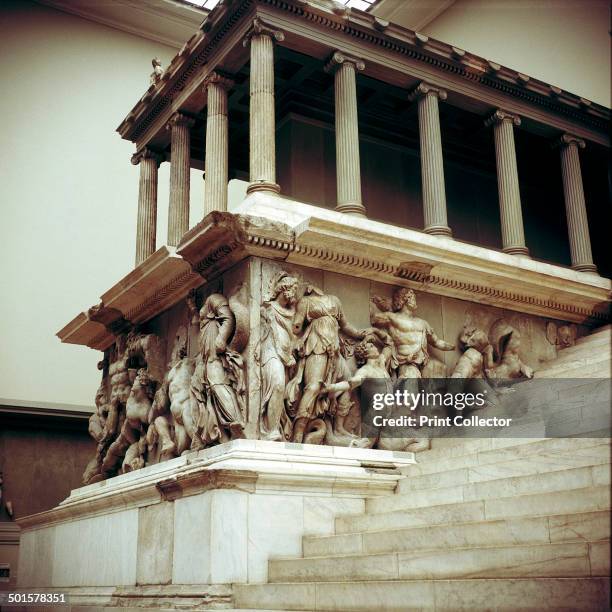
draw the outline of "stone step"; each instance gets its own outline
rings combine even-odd
[[[270,559],[269,564],[269,582],[334,582],[364,580],[375,580],[479,578],[573,577],[600,576],[609,575],[609,564],[602,564],[602,547],[609,549],[609,541],[592,543],[578,542],[456,548],[451,549],[368,554],[284,559]],[[591,565],[591,555],[594,560]]]
[[[410,469],[405,470],[407,477],[401,480],[398,485],[397,492],[401,494],[416,490],[440,488],[477,482],[489,481],[504,478],[548,473],[568,469],[592,466],[610,463],[610,448],[608,444],[601,444],[596,446],[576,449],[572,454],[562,451],[548,452],[544,451],[524,457],[482,465],[453,469],[427,474],[413,476]]]
[[[451,526],[445,525],[374,531],[327,536],[308,536],[303,539],[303,551],[304,557],[411,551],[494,545],[537,544],[579,541],[592,542],[609,538],[610,532],[610,511],[582,513],[552,516],[531,517],[467,523],[455,523]]]
[[[577,344],[591,341],[596,338],[604,336],[608,338],[608,339],[612,338],[612,324],[607,324],[607,325],[597,328],[592,332],[588,335],[579,337],[576,341]]]
[[[525,449],[536,443],[552,444],[554,440],[548,437],[532,438],[528,438],[520,437],[516,438],[508,437],[501,437],[497,438],[487,437],[485,438],[466,438],[461,440],[453,439],[434,439],[433,442],[435,446],[430,450],[418,453],[416,456],[418,463],[430,463],[439,459],[452,458],[463,456],[472,456],[476,453],[482,453],[490,451],[496,451],[518,448],[518,454],[524,455],[531,451]],[[404,467],[413,469],[414,465]]]
[[[559,454],[560,458],[589,451],[585,450],[601,445],[609,448],[610,438],[549,438],[547,439],[521,439],[520,443],[492,449],[485,447],[480,450],[474,449],[465,454],[461,448],[450,447],[436,451],[432,450],[417,454],[417,463],[400,469],[402,473],[410,476],[414,476],[449,471],[461,468],[468,468],[495,464],[507,461],[540,455],[552,455]],[[489,446],[493,442],[513,441],[515,439],[488,439]],[[467,448],[476,440],[466,440]],[[568,468],[572,465],[568,460]]]
[[[540,492],[541,493],[583,488],[593,486],[610,484],[610,465],[602,465],[562,470],[546,473],[512,477],[441,488],[411,491],[401,494],[366,499],[366,513],[388,512],[444,504],[509,497],[511,495],[523,495]]]
[[[553,370],[538,371],[534,375],[536,379],[559,380],[565,379],[565,380],[582,378],[595,379],[601,379],[610,377],[611,366],[612,362],[608,359],[598,363],[580,367],[570,366],[561,366]]]
[[[234,606],[238,608],[310,611],[321,612],[370,612],[375,611],[404,612],[408,609],[443,610],[490,610],[494,601],[496,611],[507,610],[603,610],[608,608],[610,592],[609,580],[605,578],[533,578],[529,579],[415,580],[344,582],[279,583],[260,585],[234,585]]]
[[[397,511],[391,511],[336,517],[336,534],[365,531],[397,529],[426,526],[511,518],[569,514],[573,513],[606,511],[610,509],[610,486],[604,485],[544,493],[539,493],[473,501],[440,504],[414,508],[408,512],[404,509]]]
[[[569,355],[574,355],[581,354],[586,351],[594,350],[598,350],[609,345],[611,338],[609,333],[604,333],[583,337],[578,339],[575,345],[562,349],[558,351],[558,356],[563,357]]]
[[[609,351],[603,351],[577,358],[570,356],[566,358],[559,358],[541,365],[535,372],[535,378],[551,378],[557,376],[560,378],[573,378],[567,373],[575,372],[577,378],[584,377],[588,377],[592,378],[591,370],[610,363],[610,355]]]

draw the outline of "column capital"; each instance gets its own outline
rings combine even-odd
[[[337,50],[331,56],[326,63],[324,69],[328,73],[334,73],[342,64],[349,63],[354,65],[356,71],[363,71],[365,68],[365,62],[361,59],[350,56],[342,52]]]
[[[415,99],[419,99],[428,95],[429,94],[433,95],[443,101],[447,99],[447,91],[435,85],[426,82],[422,82],[412,90],[408,95],[409,101],[414,101]]]
[[[254,36],[267,35],[275,42],[282,42],[285,37],[284,33],[267,24],[259,18],[255,18],[250,29],[247,33],[243,41],[243,46],[246,47],[250,44],[251,40]]]
[[[137,165],[144,159],[154,159],[158,167],[165,159],[165,155],[162,153],[145,146],[132,155],[131,160],[132,165]]]
[[[167,130],[171,130],[174,125],[183,126],[190,128],[195,124],[195,120],[191,117],[179,111],[174,114],[170,119],[165,126]]]
[[[217,85],[221,87],[226,90],[230,89],[234,86],[235,82],[230,76],[223,73],[219,71],[213,71],[204,79],[203,84],[203,89],[206,94],[208,86],[212,84]]]
[[[498,109],[484,121],[486,128],[494,124],[499,124],[505,121],[510,121],[513,125],[517,127],[521,125],[521,120],[519,116],[511,113],[502,109]]]
[[[576,145],[579,149],[584,149],[586,145],[585,141],[577,136],[568,133],[564,133],[557,139],[553,143],[553,148],[559,148],[566,147],[572,145]]]

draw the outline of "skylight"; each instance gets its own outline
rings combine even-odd
[[[339,3],[349,7],[364,11],[368,11],[378,0],[339,0]],[[218,4],[219,0],[183,0],[186,2],[205,9],[210,10]]]
[[[216,6],[219,2],[219,0],[184,0],[184,1],[208,10],[210,10]]]

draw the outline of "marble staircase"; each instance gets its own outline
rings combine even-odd
[[[303,537],[302,557],[270,559],[267,584],[234,585],[234,605],[236,609],[355,611],[430,609],[445,610],[543,610],[604,610],[610,606],[610,438],[577,437],[537,439],[465,439],[458,445],[436,447],[418,455],[418,463],[401,469],[405,476],[392,496],[367,499],[365,513],[337,517],[333,535]],[[609,327],[581,339],[538,372],[543,377],[610,377],[610,331]]]
[[[609,325],[595,331],[591,334],[577,339],[574,346],[561,350],[557,358],[538,367],[535,376],[537,378],[581,378],[585,377],[592,378],[606,378],[611,376],[611,326]]]

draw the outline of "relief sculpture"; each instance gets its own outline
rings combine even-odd
[[[199,407],[198,433],[204,446],[217,441],[223,442],[242,437],[245,423],[245,386],[242,355],[232,348],[231,342],[242,332],[237,327],[237,319],[227,298],[217,292],[208,297],[199,312],[198,355],[191,386]]]
[[[262,402],[260,421],[261,434],[264,439],[282,441],[291,439],[292,431],[291,422],[287,412],[286,393],[287,384],[295,372],[296,360],[293,353],[295,343],[293,331],[293,320],[296,311],[298,279],[282,271],[272,279],[270,297],[261,307],[261,319],[262,325],[261,342]]]
[[[83,483],[90,483],[247,435],[247,367],[260,368],[252,380],[261,382],[256,437],[276,441],[416,451],[430,448],[429,436],[420,427],[408,428],[400,439],[383,428],[366,431],[348,414],[372,403],[370,395],[399,389],[436,391],[445,386],[486,388],[493,406],[504,389],[498,386],[501,379],[530,378],[534,372],[520,359],[520,332],[505,319],[497,319],[487,332],[467,318],[462,330],[457,333],[461,354],[450,370],[430,350],[453,351],[455,345],[437,336],[430,323],[416,315],[417,303],[414,291],[404,287],[396,288],[390,299],[374,295],[370,328],[358,329],[348,321],[340,299],[284,270],[273,275],[260,305],[259,325],[251,364],[243,357],[250,339],[248,298],[244,284],[228,296],[218,292],[207,295],[199,306],[193,293],[186,300],[187,319],[177,325],[167,361],[160,337],[134,330],[120,334],[100,365],[102,380],[95,397],[96,408],[89,421],[89,433],[96,443],[96,451],[84,472]],[[449,413],[446,406],[427,407],[431,414]]]
[[[353,340],[364,340],[368,330],[357,330],[346,319],[339,299],[335,296],[326,294],[310,284],[297,304],[296,311],[293,322],[293,332],[298,339],[296,344],[297,372],[289,383],[288,390],[289,401],[296,406],[294,412],[293,442],[308,441],[307,435],[311,426],[320,432],[327,429],[325,418],[332,422],[333,434],[342,438],[348,443],[357,437],[345,429],[344,423],[353,402],[348,391],[344,391],[338,395],[321,393],[322,387],[347,379],[350,375],[346,363],[341,335]]]

